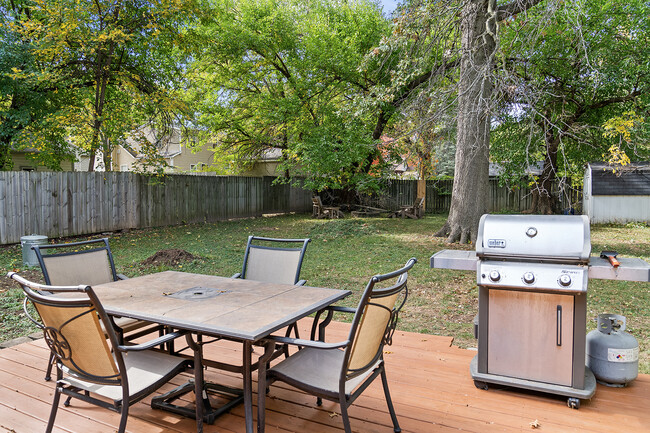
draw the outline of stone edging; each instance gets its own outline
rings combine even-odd
[[[9,348],[21,344],[44,338],[42,332],[37,332],[26,336],[20,337],[10,340],[4,342],[0,342],[0,349]]]

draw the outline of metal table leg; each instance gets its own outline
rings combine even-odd
[[[194,342],[191,334],[187,334],[186,337],[188,344],[194,353],[195,390],[194,388],[195,396],[195,413],[198,433],[203,433],[203,404],[208,397],[204,395],[203,384],[204,382],[202,356],[202,346]]]
[[[265,342],[264,346],[265,350],[263,354],[258,361],[258,424],[257,433],[264,433],[265,427],[265,402],[267,390],[266,377],[267,364],[276,350],[275,342],[269,340]]]
[[[253,421],[252,398],[252,342],[247,340],[243,344],[243,381],[244,401],[245,423],[247,433],[254,433]]]
[[[189,333],[186,337],[189,347],[194,351],[194,365],[195,377],[188,382],[162,395],[153,398],[151,402],[151,406],[158,409],[165,410],[195,419],[197,420],[197,429],[198,433],[202,432],[204,423],[212,424],[217,417],[238,405],[244,400],[244,394],[241,389],[236,389],[213,383],[206,383],[204,379],[203,368],[202,345],[200,341],[195,342]],[[195,411],[185,406],[179,406],[172,403],[173,401],[190,392],[194,392],[195,396]],[[217,408],[213,408],[208,397],[208,392],[215,392],[230,399],[229,402]]]

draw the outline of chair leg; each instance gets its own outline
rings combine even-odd
[[[57,385],[55,388],[55,393],[52,405],[52,407],[50,415],[46,429],[46,433],[51,433],[52,430],[54,426],[54,422],[56,417],[57,412],[61,394]]]
[[[54,355],[51,351],[49,357],[48,361],[48,365],[45,378],[45,381],[50,381],[51,379],[51,372],[53,367],[54,361]]]
[[[384,368],[382,368],[381,375],[382,383],[385,395],[386,400],[391,418],[393,423],[395,433],[400,433],[401,431],[396,415],[393,405],[388,386],[387,376]]]
[[[345,433],[352,433],[348,414],[346,401],[342,400],[339,401],[340,405],[341,415],[344,427],[344,429]]]
[[[124,433],[125,431],[128,418],[129,403],[128,400],[127,401],[123,401],[123,403],[121,409],[121,417],[119,426],[118,433]]]

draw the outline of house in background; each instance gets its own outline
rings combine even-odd
[[[264,151],[260,157],[252,161],[249,167],[238,173],[238,175],[243,176],[259,177],[262,176],[280,176],[283,174],[279,171],[279,167],[281,160],[282,150],[278,148],[272,148]]]
[[[587,215],[592,223],[605,223],[650,222],[650,162],[643,162],[631,163],[625,166],[614,166],[600,162],[595,162],[587,165],[585,172],[583,191],[583,214]]]
[[[38,165],[27,156],[31,153],[36,152],[36,150],[32,151],[27,150],[25,151],[11,151],[11,156],[13,163],[13,167],[12,171],[36,171],[40,172],[47,171],[53,171],[45,166]],[[74,171],[74,163],[70,160],[63,160],[60,165],[62,171]]]
[[[261,156],[253,160],[249,167],[237,173],[240,176],[250,176],[254,177],[261,176],[283,176],[284,174],[280,169],[280,165],[282,158],[282,149],[278,148],[271,148],[264,151]],[[409,165],[405,158],[401,163],[392,164],[393,177],[400,179],[417,179],[417,172],[413,166]]]
[[[180,128],[176,127],[172,128],[171,133],[162,137],[158,137],[155,131],[150,127],[146,127],[137,133],[151,143],[156,143],[160,153],[169,166],[164,171],[168,173],[184,173],[201,172],[205,168],[213,165],[214,157],[214,150],[207,146],[197,152],[190,148],[191,142],[189,138],[183,137]],[[113,171],[134,171],[144,156],[140,151],[141,147],[136,138],[127,138],[125,145],[116,146],[112,154]],[[203,174],[216,174],[208,171]]]

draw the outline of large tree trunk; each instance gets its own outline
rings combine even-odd
[[[455,171],[450,212],[447,222],[435,235],[440,236],[447,236],[447,242],[457,242],[464,243],[476,241],[479,219],[487,210],[489,154],[490,103],[493,91],[492,81],[493,55],[496,49],[495,28],[488,25],[488,21],[495,22],[496,0],[470,0],[464,6],[461,18],[462,46],[462,57],[458,93],[457,144],[455,160]]]
[[[557,167],[557,155],[560,139],[559,134],[554,134],[550,126],[547,126],[547,130],[545,134],[546,154],[542,173],[535,187],[532,192],[532,203],[530,208],[527,213],[545,214],[550,215],[558,212],[558,198],[551,193],[556,179]]]

